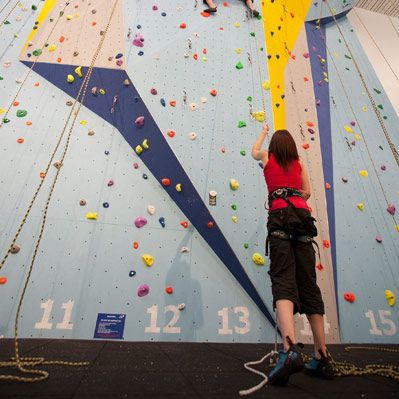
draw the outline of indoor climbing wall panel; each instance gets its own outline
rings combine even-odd
[[[366,134],[355,130],[363,124],[381,133],[367,103],[368,112],[356,114],[357,125],[352,127],[338,77],[348,72],[349,95],[367,100],[345,55],[333,59],[342,70],[334,76],[321,32],[334,47],[338,38],[332,24],[317,30],[308,21],[329,15],[325,5],[310,2],[276,1],[280,13],[273,13],[274,20],[251,19],[242,1],[219,2],[216,16],[203,15],[200,1],[173,3],[163,0],[149,4],[145,0],[79,1],[72,3],[51,0],[31,2],[25,9],[20,6],[1,28],[0,76],[2,125],[0,129],[0,183],[8,189],[0,191],[0,250],[5,255],[40,182],[42,186],[14,248],[0,272],[0,336],[13,337],[17,305],[40,230],[42,213],[72,123],[71,138],[48,209],[45,227],[22,307],[19,332],[21,337],[230,342],[273,342],[274,326],[268,259],[264,254],[267,214],[263,204],[267,194],[260,165],[249,156],[262,125],[263,109],[270,125],[287,126],[293,133],[310,172],[313,194],[310,204],[317,219],[321,257],[317,272],[326,305],[327,342],[356,341],[397,342],[397,332],[392,334],[396,308],[387,307],[384,289],[397,293],[397,281],[388,274],[397,253],[397,240],[381,197],[371,164],[360,165],[369,155],[357,140],[351,151],[342,137]],[[350,40],[362,61],[372,88],[377,88],[390,132],[396,117],[355,37]],[[373,148],[373,156],[386,166],[383,185],[395,203],[394,167],[385,142],[382,150]],[[298,337],[307,343],[311,328],[304,317],[298,318]],[[93,62],[93,67],[80,111],[74,102]],[[381,243],[366,244],[372,220],[380,228]],[[328,1],[338,14],[348,12],[352,2]],[[254,4],[265,15],[275,5],[267,1]],[[368,184],[368,196],[357,200],[360,184]],[[353,304],[342,298],[348,291],[357,295]],[[63,131],[60,149],[51,156]],[[358,170],[368,170],[368,178],[358,175]],[[364,202],[364,211],[356,209],[357,202]],[[367,335],[367,321],[375,334]],[[345,126],[351,126],[355,133],[346,133]],[[344,184],[340,178],[344,173],[349,181]]]

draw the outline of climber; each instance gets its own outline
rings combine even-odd
[[[203,11],[210,13],[214,13],[217,11],[217,7],[214,2],[213,0],[203,0],[203,3],[209,7]],[[259,16],[259,12],[258,11],[254,9],[253,2],[252,0],[239,0],[245,2],[246,5],[250,12],[252,16],[256,18]]]
[[[261,148],[270,128],[265,123],[262,131],[252,149],[252,158],[262,162],[266,182],[269,194],[268,235],[266,242],[266,255],[268,251],[268,245],[270,241],[270,270],[273,298],[273,309],[277,309],[277,319],[283,339],[284,350],[280,351],[278,362],[269,375],[269,384],[286,385],[290,375],[305,368],[308,373],[327,379],[333,379],[334,375],[332,367],[327,355],[324,327],[324,305],[319,288],[316,283],[315,260],[315,252],[312,245],[317,234],[317,230],[306,201],[311,196],[309,179],[306,168],[299,158],[295,142],[288,130],[277,130],[271,138],[268,151]],[[312,329],[314,341],[314,353],[312,358],[305,366],[302,360],[300,349],[301,344],[297,344],[294,328],[294,316],[297,312],[306,314]]]

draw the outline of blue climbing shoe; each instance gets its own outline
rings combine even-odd
[[[268,379],[269,384],[274,385],[286,385],[288,382],[290,375],[291,375],[302,370],[305,366],[302,360],[300,349],[295,345],[291,345],[287,352],[279,351],[279,355],[277,364],[274,368],[270,373]]]
[[[321,359],[316,359],[313,355],[309,362],[305,366],[305,373],[311,375],[316,376],[323,379],[332,380],[334,379],[334,373],[332,365],[328,357],[324,356],[320,350]]]

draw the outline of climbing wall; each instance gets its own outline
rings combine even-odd
[[[10,6],[1,11],[0,60],[1,115],[0,142],[0,248],[2,256],[8,252],[16,233],[20,231],[0,273],[0,336],[13,337],[17,306],[27,277],[30,273],[19,320],[19,337],[232,342],[273,342],[275,315],[273,311],[268,258],[264,256],[266,212],[263,205],[266,194],[261,168],[250,156],[251,147],[261,129],[264,109],[271,128],[287,127],[293,134],[310,173],[313,194],[309,203],[318,222],[320,253],[316,271],[326,304],[325,324],[328,342],[398,342],[396,306],[389,306],[384,290],[398,291],[398,235],[395,216],[387,212],[386,196],[392,204],[397,200],[397,165],[352,61],[357,59],[378,106],[394,145],[398,146],[397,117],[345,14],[352,8],[352,2],[332,0],[326,4],[294,0],[254,2],[264,18],[252,18],[241,1],[218,2],[217,15],[204,14],[201,2],[140,1],[107,0],[66,2],[49,0]],[[300,315],[296,330],[301,341],[310,342],[310,324]],[[354,55],[350,59],[331,13],[339,15],[338,23]],[[36,240],[41,239],[35,256]]]

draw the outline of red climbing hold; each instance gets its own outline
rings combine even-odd
[[[24,139],[22,138],[18,138],[17,141],[20,145],[21,144],[24,142]]]
[[[213,221],[209,221],[207,224],[208,229],[210,229],[214,227],[214,222]]]
[[[167,132],[167,135],[171,138],[173,138],[175,135],[175,131],[173,130],[171,130]]]
[[[323,240],[323,247],[328,249],[329,247],[330,249],[330,242],[327,240]]]
[[[171,182],[169,178],[163,178],[162,181],[162,185],[165,186],[170,186]]]
[[[332,189],[331,188],[331,184],[327,182],[325,184],[325,188],[328,190]]]
[[[316,266],[316,268],[320,271],[322,271],[324,267],[323,266],[321,263],[318,263]]]
[[[133,247],[134,249],[138,249],[139,247],[139,243],[137,242],[133,242]]]
[[[173,107],[177,106],[176,105],[176,101],[174,100],[173,100],[169,102],[169,105]]]
[[[345,292],[344,295],[344,299],[349,302],[352,303],[355,301],[355,296],[353,292]]]
[[[307,143],[303,144],[302,147],[306,150],[311,146]]]
[[[193,58],[196,60],[198,60],[198,56],[197,53],[194,53]]]
[[[173,292],[173,287],[171,286],[167,286],[165,290],[167,294],[171,295]]]
[[[0,277],[0,285],[6,284],[7,282],[7,277]]]
[[[212,89],[210,92],[211,95],[215,97],[216,95],[217,97],[217,90],[216,89]]]
[[[181,23],[179,27],[182,29],[184,29],[188,26],[184,23]]]
[[[185,228],[188,228],[188,222],[187,221],[183,221],[179,223],[181,224],[180,225]]]
[[[207,49],[205,48],[204,47],[203,52],[204,55],[207,54]]]
[[[204,11],[200,13],[203,17],[208,18],[210,15],[210,13]]]

